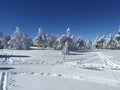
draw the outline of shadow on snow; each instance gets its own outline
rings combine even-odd
[[[13,69],[15,68],[9,67],[0,67],[0,70],[6,70]]]
[[[5,58],[18,57],[29,57],[31,56],[23,55],[0,55],[0,58]]]

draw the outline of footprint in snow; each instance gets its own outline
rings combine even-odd
[[[59,74],[57,75],[60,77],[63,75]]]
[[[33,75],[35,73],[33,72],[29,73]]]
[[[43,71],[41,74],[40,72],[40,75],[44,75]]]
[[[47,75],[51,75],[51,73],[47,73]]]
[[[63,75],[59,74],[52,74],[52,76],[56,76],[61,77]]]

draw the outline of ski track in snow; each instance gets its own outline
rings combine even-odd
[[[1,71],[0,74],[0,90],[7,90],[7,72],[5,72]]]
[[[104,64],[108,66],[112,68],[110,69],[115,69],[118,70],[116,69],[120,70],[120,65],[117,64],[111,61],[111,60],[115,58],[113,56],[109,56],[101,53],[100,52],[96,52],[94,53],[98,54],[102,61],[102,62],[106,63]]]
[[[120,65],[116,64],[115,63],[111,61],[114,57],[102,54],[101,52],[92,52],[93,54],[93,56],[85,57],[80,58],[76,60],[75,61],[74,60],[68,61],[63,61],[59,62],[61,61],[56,61],[56,63],[54,64],[50,63],[50,62],[43,61],[39,64],[44,64],[44,62],[48,63],[46,64],[58,65],[62,65],[60,66],[64,65],[62,66],[66,65],[66,63],[70,65],[71,66],[73,66],[72,63],[73,65],[73,62],[75,62],[74,67],[75,65],[76,66],[79,68],[88,68],[93,69],[90,67],[97,68],[98,68],[102,66],[102,65],[106,65],[104,66],[110,69],[120,70],[118,69],[120,69]],[[111,82],[111,80],[107,80],[91,77],[87,77],[75,75],[67,75],[63,73],[57,73],[41,72],[39,73],[33,72],[26,73],[28,72],[18,73],[17,72],[12,75],[19,74],[23,74],[38,75],[44,75],[57,77],[70,78],[81,80],[91,81],[94,82],[106,84],[116,86],[120,86],[115,83],[119,83],[119,81],[115,79],[115,80]],[[83,60],[83,61],[87,59],[87,58],[91,58],[92,57],[98,57],[93,59],[95,59],[99,58],[100,61],[101,59],[102,64],[98,66],[95,66],[98,64],[93,64],[91,62],[89,66],[89,64],[81,63],[85,66],[82,66],[78,64],[81,64],[76,61]],[[0,75],[0,90],[8,90],[6,89],[7,77],[7,72],[2,72],[1,70]],[[3,50],[4,53],[8,55],[13,55],[8,52],[10,51],[4,50]],[[11,58],[10,57],[7,61],[12,64],[13,62]],[[77,63],[78,65],[80,66],[77,66]],[[115,78],[114,74],[113,75]]]

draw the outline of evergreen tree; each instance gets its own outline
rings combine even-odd
[[[119,28],[118,32],[115,36],[115,41],[117,50],[118,49],[120,49],[120,25]]]
[[[88,40],[86,44],[87,48],[87,49],[91,50],[92,48],[92,41]]]
[[[86,49],[86,43],[82,37],[80,35],[77,40],[77,47],[82,50]]]
[[[47,33],[46,38],[46,46],[52,48],[54,48],[56,43],[57,37],[58,36],[52,35],[48,35]]]
[[[70,28],[67,28],[66,34],[67,38],[70,38],[71,34],[70,36]]]
[[[11,38],[9,42],[8,43],[8,49],[22,50],[25,50],[30,49],[31,43],[32,45],[32,41],[29,37],[28,39],[28,35],[24,34],[21,32],[20,33],[20,29],[17,27],[16,26],[16,30],[11,36]]]
[[[64,46],[63,49],[62,53],[66,55],[70,54],[69,53],[69,45],[68,41],[66,41]]]
[[[34,40],[34,45],[38,47],[38,48],[41,47],[44,49],[46,46],[46,37],[44,33],[43,35],[43,32],[41,28],[39,28],[38,33]]]
[[[65,35],[62,35],[59,37],[58,38],[56,41],[56,42],[55,46],[56,44],[55,49],[63,49],[64,45],[65,47],[65,42],[67,42],[69,46],[69,50],[75,50],[76,48],[76,46],[74,40],[74,36],[71,36],[70,33],[70,28],[68,28]]]
[[[93,44],[94,49],[103,49],[103,46],[106,39],[106,36],[104,35],[100,37],[97,36],[97,37],[94,42],[94,46]]]
[[[120,25],[119,28],[118,32],[115,36],[115,40],[118,41],[120,41]]]
[[[103,48],[106,49],[115,49],[116,46],[114,45],[116,45],[114,40],[111,35],[111,33],[109,36],[105,38],[105,43],[104,41]]]
[[[5,35],[4,33],[0,31],[0,49],[7,48],[7,43],[10,39],[10,37]]]

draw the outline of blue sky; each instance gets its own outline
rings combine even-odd
[[[96,36],[97,35],[103,35],[103,34],[107,35],[111,33],[114,37],[115,33],[117,33],[118,29],[118,27],[120,24],[120,0],[0,0],[0,30],[9,35],[11,34],[15,31],[15,27],[18,26],[21,30],[22,32],[26,33],[31,37],[33,38],[37,33],[39,27],[41,27],[43,29],[44,33],[53,34],[64,34],[66,31],[67,27],[70,27],[71,29],[71,33],[76,36],[76,37],[80,35],[84,37],[86,39],[91,39],[93,40]]]

